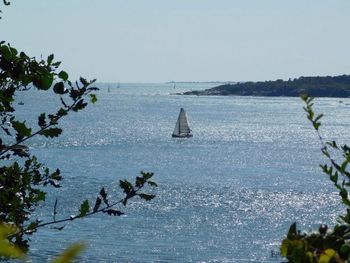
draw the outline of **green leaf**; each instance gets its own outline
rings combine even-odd
[[[59,82],[55,84],[53,88],[53,91],[57,94],[63,95],[64,94],[68,93],[68,91],[65,87],[63,82]]]
[[[280,249],[281,256],[283,257],[287,257],[288,249],[289,245],[289,241],[288,239],[284,239],[282,242]]]
[[[47,60],[47,64],[50,65],[52,62],[54,58],[54,54],[52,54],[48,56]]]
[[[314,261],[314,257],[312,252],[310,251],[309,251],[305,254],[306,262],[311,263],[315,262]]]
[[[94,94],[89,94],[91,103],[93,103],[93,104],[97,102],[97,96]]]
[[[334,172],[336,173],[334,175],[330,175],[330,180],[335,183],[337,183],[338,179],[338,172]]]
[[[53,227],[53,229],[58,230],[60,231],[64,229],[66,225],[62,225],[64,226],[57,227]]]
[[[146,180],[142,177],[137,176],[135,182],[135,186],[140,188],[143,187],[144,184]]]
[[[12,59],[12,55],[10,51],[9,47],[4,45],[5,46],[1,46],[0,51],[0,53],[6,60],[11,61]]]
[[[51,86],[53,82],[54,79],[52,74],[48,73],[42,73],[34,77],[33,84],[39,89],[44,90],[48,90]]]
[[[93,210],[93,212],[96,212],[99,208],[101,204],[102,201],[101,198],[97,197],[95,203]]]
[[[53,179],[49,179],[48,181],[47,179],[47,182],[56,188],[57,188],[61,187],[58,180]]]
[[[65,81],[67,81],[69,77],[67,72],[63,71],[60,71],[58,75],[59,77],[60,78]]]
[[[342,198],[343,205],[344,203],[346,206],[350,206],[350,202],[348,198]]]
[[[330,142],[327,142],[328,146],[329,145],[333,148],[338,149],[337,143],[334,141]]]
[[[56,169],[56,171],[51,174],[50,177],[51,179],[58,180],[58,181],[62,180],[62,176],[59,174],[61,174],[60,169]]]
[[[324,155],[328,158],[330,158],[330,155],[326,147],[323,147],[321,150],[323,154]]]
[[[62,108],[60,108],[57,113],[57,116],[64,116],[68,114],[68,111]]]
[[[31,129],[29,128],[25,125],[25,121],[23,122],[15,121],[11,121],[12,125],[12,126],[16,131],[19,134],[23,136],[30,136],[31,134]]]
[[[318,115],[314,120],[314,122],[316,122],[321,119],[324,115],[322,114]]]
[[[156,183],[152,181],[148,181],[147,183],[151,186],[153,187],[157,187],[158,186],[157,183]]]
[[[344,172],[348,163],[348,160],[345,160],[342,164],[340,168],[340,171],[343,172]]]
[[[349,245],[350,244],[343,244],[340,249],[340,252],[343,254],[349,253],[350,248]]]
[[[25,60],[29,58],[24,52],[20,52],[19,56],[20,58]]]
[[[322,123],[313,123],[313,125],[316,131],[317,130],[318,130],[321,124]]]
[[[59,257],[55,259],[52,263],[71,263],[79,254],[84,249],[85,245],[82,243],[75,243],[63,252]]]
[[[346,189],[344,188],[342,188],[340,192],[339,193],[339,194],[342,198],[347,199],[348,195],[348,193]]]
[[[129,182],[126,180],[122,181],[121,179],[120,182],[120,187],[123,189],[124,193],[129,194],[132,190],[133,192],[133,187],[130,182]]]
[[[104,202],[108,207],[109,204],[108,203],[107,194],[104,188],[104,187],[100,190],[100,194]]]
[[[326,263],[330,262],[332,258],[336,256],[336,251],[332,249],[327,249],[323,251],[318,261],[318,263]]]
[[[103,210],[103,212],[108,214],[109,215],[119,216],[124,215],[124,213],[118,210],[112,209],[106,209],[108,210]]]
[[[295,222],[290,226],[287,236],[288,239],[293,239],[297,234],[296,222]]]
[[[36,194],[37,195],[32,198],[32,202],[35,202],[36,203],[40,201],[44,201],[46,196],[46,193],[42,191],[40,191]]]
[[[139,195],[141,199],[143,199],[147,201],[149,201],[155,198],[155,195],[150,194],[140,193],[141,194],[137,194]]]
[[[60,67],[58,66],[62,63],[58,61],[59,62],[56,62],[52,63],[52,66],[57,67],[55,68]]]
[[[87,105],[87,104],[86,102],[85,104],[83,99],[80,99],[74,107],[73,109],[74,111],[78,111],[84,109]]]
[[[89,84],[89,83],[85,78],[81,77],[80,78],[80,82],[85,86]]]
[[[49,138],[57,137],[62,133],[62,129],[58,128],[51,128],[44,130],[40,132],[40,135],[42,135],[46,137],[51,137]]]
[[[54,125],[58,124],[58,116],[57,115],[49,114],[48,117],[50,121],[50,125]]]
[[[17,232],[17,228],[14,227],[7,224],[0,224],[0,258],[3,256],[8,257],[25,259],[25,254],[18,248],[12,244],[13,243],[8,242],[7,237]]]
[[[46,127],[46,120],[45,122],[46,117],[45,113],[41,113],[39,117],[38,118],[38,124],[42,129],[45,125]]]
[[[89,211],[89,205],[88,200],[85,200],[81,205],[79,212],[80,212],[79,216],[82,217],[86,215]]]
[[[322,123],[313,123],[313,125],[316,131],[320,128],[321,124]]]
[[[155,173],[149,173],[141,171],[141,173],[144,179],[147,180],[151,178],[154,174]]]
[[[15,57],[16,57],[18,53],[16,49],[12,47],[8,47],[10,48],[10,51],[14,58]]]

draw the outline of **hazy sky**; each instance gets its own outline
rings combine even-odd
[[[350,74],[350,0],[160,0],[12,0],[11,6],[3,8],[3,18],[0,22],[0,31],[1,39],[33,56],[39,57],[54,53],[57,59],[63,62],[61,67],[67,70],[73,79],[81,75],[89,79],[96,78],[102,82],[141,82],[230,80],[234,81],[287,79],[301,76]]]

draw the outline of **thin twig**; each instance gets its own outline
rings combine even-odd
[[[56,216],[57,212],[56,208],[57,210],[57,202],[58,202],[57,198],[56,198],[54,206],[53,219],[53,221],[56,221]]]

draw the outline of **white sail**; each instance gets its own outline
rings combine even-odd
[[[175,137],[192,137],[191,130],[189,127],[188,121],[187,119],[187,115],[183,108],[181,108],[180,113],[175,126],[174,131],[172,136]]]
[[[178,118],[173,132],[173,136],[176,136],[174,135],[179,136],[180,134],[180,118]]]

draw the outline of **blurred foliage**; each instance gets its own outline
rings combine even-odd
[[[313,98],[303,94],[302,99],[305,103],[304,111],[305,110],[308,118],[317,134],[321,144],[321,151],[329,163],[320,165],[321,169],[329,178],[334,185],[340,196],[342,202],[346,208],[346,214],[339,216],[339,223],[330,230],[327,225],[321,225],[317,231],[311,232],[302,232],[297,229],[296,223],[292,224],[286,238],[282,241],[281,250],[281,255],[287,258],[289,262],[308,262],[312,263],[317,262],[321,263],[334,262],[350,262],[350,202],[348,193],[350,185],[350,172],[348,166],[350,159],[350,148],[346,145],[339,145],[334,141],[325,141],[320,134],[321,121],[323,114],[316,115],[313,110]]]
[[[85,247],[84,243],[75,243],[68,248],[59,256],[54,260],[53,259],[52,263],[71,263],[79,254],[84,248]]]
[[[2,259],[15,258],[24,259],[25,257],[25,253],[14,245],[8,241],[8,237],[16,233],[19,230],[14,226],[9,224],[1,223],[0,224],[0,260]]]
[[[0,260],[4,260],[15,259],[25,260],[26,256],[24,252],[20,249],[8,241],[8,237],[12,235],[18,231],[18,229],[12,225],[4,223],[0,223]],[[76,259],[80,252],[84,249],[85,245],[82,243],[75,243],[68,248],[60,255],[51,262],[54,263],[69,263]]]

